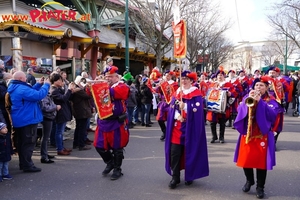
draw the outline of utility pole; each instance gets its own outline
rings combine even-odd
[[[287,50],[288,46],[287,41],[287,35],[286,33],[286,38],[285,43],[286,47],[285,45],[285,51],[284,62],[284,66],[283,73],[286,74],[287,70]]]
[[[128,14],[128,0],[126,0],[125,11],[125,67],[126,71],[129,71],[130,70],[129,61],[129,22],[128,17],[129,19]]]

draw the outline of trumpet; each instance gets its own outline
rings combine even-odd
[[[259,96],[260,96],[260,91],[256,90],[255,89],[254,94],[253,96],[248,96],[245,100],[245,102],[246,106],[251,108],[252,107],[256,104],[256,100],[255,98]]]

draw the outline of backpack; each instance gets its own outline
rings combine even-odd
[[[45,98],[40,101],[40,107],[42,111],[43,115],[43,117],[47,119],[54,120],[56,116],[57,113],[56,108],[57,108],[56,105],[53,100],[48,94]]]

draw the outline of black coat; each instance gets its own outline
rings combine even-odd
[[[62,123],[67,122],[72,120],[72,116],[71,107],[69,100],[72,93],[71,90],[69,90],[65,93],[64,89],[62,88],[58,88],[52,85],[50,89],[50,94],[55,104],[61,106],[61,109],[57,112],[55,120],[56,120],[56,123]]]
[[[11,139],[11,135],[8,133],[4,135],[2,134],[0,134],[0,162],[7,162],[11,160],[11,155],[13,151],[12,148]]]
[[[153,95],[151,91],[147,85],[146,84],[142,84],[141,87],[141,102],[144,104],[152,104]]]
[[[73,115],[75,119],[80,119],[91,118],[92,116],[92,107],[90,103],[90,99],[93,98],[87,94],[82,88],[80,91],[75,92],[72,94],[70,99],[72,103],[72,107]]]

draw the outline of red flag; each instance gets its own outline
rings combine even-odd
[[[174,57],[177,58],[184,58],[186,57],[187,47],[187,39],[186,28],[186,24],[184,20],[182,20],[177,24],[175,26],[173,22],[173,26],[174,42]]]

